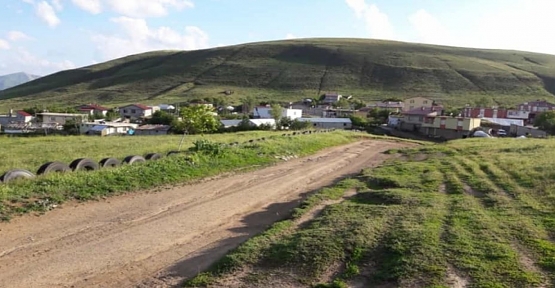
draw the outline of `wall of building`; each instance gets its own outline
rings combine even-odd
[[[313,128],[320,129],[351,129],[352,127],[352,123],[332,122],[311,122]]]
[[[152,109],[143,110],[140,108],[136,106],[132,105],[120,108],[120,115],[123,117],[137,118],[144,117],[148,117],[152,116]]]
[[[414,98],[406,99],[404,102],[404,110],[407,111],[413,110],[422,107],[432,107],[433,101],[433,100],[421,97],[416,97]]]

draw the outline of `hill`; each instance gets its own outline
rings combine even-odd
[[[0,90],[3,90],[8,89],[27,82],[40,78],[42,76],[33,75],[22,72],[18,72],[20,73],[16,73],[0,76]]]
[[[344,180],[309,197],[294,212],[292,218],[275,224],[265,232],[252,238],[223,258],[208,271],[185,283],[185,287],[471,287],[552,287],[555,282],[555,201],[553,172],[544,168],[553,165],[555,142],[548,140],[491,138],[459,140],[447,144],[433,145],[389,152],[399,157],[379,167],[366,169],[358,176]]]
[[[234,90],[231,101],[236,101],[240,96],[253,95],[264,99],[296,100],[302,97],[316,97],[323,92],[334,91],[368,100],[389,97],[405,98],[416,95],[424,95],[453,104],[462,105],[473,99],[484,96],[491,97],[500,104],[514,104],[525,100],[541,98],[552,99],[555,93],[555,55],[513,51],[460,48],[388,41],[357,39],[331,39],[319,38],[264,42],[192,51],[159,51],[130,56],[91,66],[56,73],[33,82],[0,92],[0,106],[48,103],[80,104],[87,102],[114,104],[134,102],[155,103],[184,101],[191,98],[216,97],[226,90]]]

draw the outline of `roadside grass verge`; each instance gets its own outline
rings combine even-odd
[[[22,137],[0,137],[0,160],[0,175],[11,169],[25,169],[35,173],[42,164],[52,161],[58,161],[68,164],[74,159],[83,158],[90,158],[98,161],[104,158],[111,157],[121,159],[130,155],[144,155],[148,153],[166,153],[173,150],[177,150],[183,135],[158,135],[156,136],[124,136],[118,137],[68,136]],[[242,142],[253,139],[280,135],[284,133],[266,131],[251,131],[235,133],[200,135],[189,135],[184,138],[182,149],[185,150],[198,140],[203,139],[223,143]]]
[[[7,221],[12,215],[35,211],[42,212],[52,209],[57,205],[69,200],[85,200],[96,199],[122,193],[154,188],[160,186],[181,183],[186,183],[226,172],[232,172],[238,169],[252,169],[278,162],[280,156],[289,155],[305,156],[329,147],[350,143],[364,138],[365,134],[341,131],[336,132],[295,136],[296,137],[272,137],[264,141],[249,143],[243,145],[224,148],[216,156],[202,151],[184,155],[177,155],[163,158],[159,160],[131,165],[126,165],[112,169],[104,169],[88,172],[76,172],[61,174],[55,173],[23,181],[17,181],[0,185],[0,217]]]
[[[300,218],[316,205],[307,200],[295,212],[292,219],[276,223],[267,231],[252,238],[226,256],[209,270],[186,282],[185,287],[218,287],[223,283],[241,283],[243,287],[262,287],[277,283],[283,283],[297,287],[551,287],[555,282],[555,189],[555,174],[549,169],[555,162],[555,141],[527,139],[469,139],[442,144],[388,151],[399,156],[374,169],[367,169],[351,180],[358,191],[356,195],[341,202],[329,205],[307,225],[295,225],[294,220]],[[324,189],[312,196],[313,202],[320,203],[331,197],[339,197],[346,188],[344,181],[334,187]]]

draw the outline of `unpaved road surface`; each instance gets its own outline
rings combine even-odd
[[[66,204],[62,207],[39,217],[29,215],[17,218],[8,223],[0,223],[0,287],[170,287],[206,268],[226,253],[253,235],[261,232],[274,222],[283,218],[297,205],[302,195],[327,185],[350,174],[357,173],[363,168],[378,165],[389,156],[380,153],[388,149],[402,147],[408,144],[377,141],[364,141],[326,150],[312,156],[283,163],[256,171],[213,180],[197,184],[177,187],[161,192],[145,192],[123,195],[96,202]]]

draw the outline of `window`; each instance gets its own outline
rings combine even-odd
[[[136,112],[135,108],[134,110],[133,108],[131,111],[132,114],[135,114]]]
[[[428,102],[429,101],[425,100],[424,99],[423,104],[428,104]]]
[[[54,117],[50,117],[51,122],[52,121],[55,121],[57,119]]]
[[[410,100],[411,105],[412,104],[415,103],[415,100]]]
[[[125,110],[124,108],[123,113],[128,113],[126,109]]]

